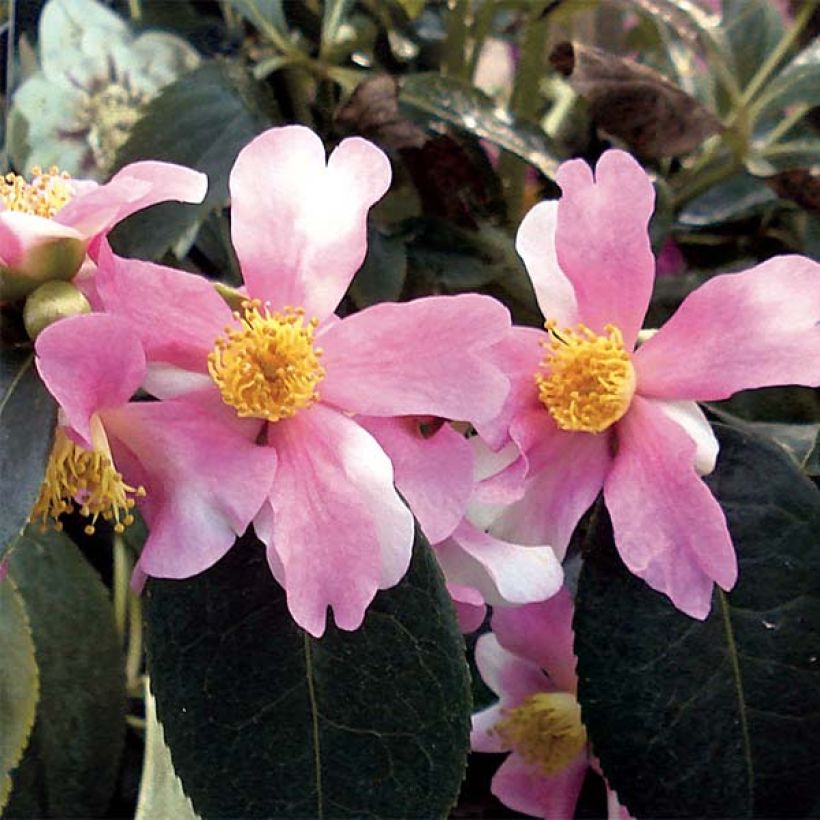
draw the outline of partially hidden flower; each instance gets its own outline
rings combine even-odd
[[[518,231],[517,248],[530,274],[540,308],[546,318],[546,332],[518,327],[496,350],[513,384],[503,417],[522,456],[506,469],[519,472],[526,484],[522,498],[500,513],[492,532],[520,543],[550,543],[561,555],[578,520],[601,490],[612,521],[616,546],[627,567],[692,617],[705,618],[710,609],[713,581],[727,591],[736,583],[737,561],[723,511],[701,478],[715,467],[719,444],[696,401],[722,400],[740,389],[783,384],[820,385],[820,265],[802,256],[778,256],[742,273],[715,276],[687,297],[666,324],[635,349],[652,290],[655,267],[646,230],[655,196],[647,175],[627,153],[611,149],[600,158],[594,175],[583,160],[565,162],[556,178],[564,193],[558,202],[542,202],[528,213]]]
[[[577,800],[590,766],[600,774],[600,767],[592,755],[577,698],[576,658],[573,653],[572,600],[564,587],[548,601],[514,608],[494,610],[491,631],[479,637],[475,650],[475,660],[482,679],[499,698],[498,702],[473,716],[471,747],[475,752],[510,753],[493,777],[490,790],[506,806],[529,815],[550,820],[573,817]],[[608,816],[617,819],[630,817],[607,784]]]
[[[39,23],[40,70],[24,81],[14,95],[10,116],[10,140],[14,159],[30,174],[33,166],[48,167],[55,165],[75,176],[101,181],[110,175],[119,148],[123,145],[146,105],[162,88],[199,64],[199,55],[187,42],[167,32],[149,31],[134,37],[120,17],[95,0],[49,0],[43,8]]]
[[[245,280],[246,298],[234,314],[204,278],[149,263],[119,259],[106,250],[100,254],[97,287],[105,311],[125,317],[140,336],[149,362],[145,388],[159,398],[210,400],[232,418],[252,423],[261,449],[276,456],[275,477],[253,523],[257,534],[266,545],[270,570],[285,589],[292,617],[312,635],[322,635],[329,605],[339,628],[356,629],[377,590],[395,585],[408,569],[413,539],[413,518],[395,490],[393,467],[386,453],[355,417],[429,415],[486,421],[501,410],[510,383],[483,354],[510,331],[508,311],[494,300],[478,295],[427,298],[404,304],[383,303],[340,320],[333,312],[366,254],[366,213],[390,186],[390,164],[382,152],[362,138],[345,139],[327,159],[322,141],[306,127],[290,126],[264,132],[240,152],[230,178],[233,241]],[[202,560],[182,529],[172,537],[152,539],[140,556],[140,571],[157,577],[185,577],[208,567],[218,556]],[[225,492],[241,492],[248,482],[242,475],[224,475]],[[212,438],[220,437],[223,421],[213,418]],[[218,474],[221,468],[215,456],[211,469]],[[210,424],[196,407],[190,412]]]
[[[26,296],[47,280],[70,280],[79,272],[88,252],[96,249],[100,237],[129,215],[159,202],[173,200],[195,203],[203,201],[207,188],[207,178],[201,173],[173,164],[154,161],[142,161],[126,166],[104,185],[88,180],[74,180],[54,167],[47,171],[36,168],[31,179],[10,173],[0,178],[0,300],[14,300]]]
[[[199,415],[191,411],[196,402],[129,401],[146,377],[146,359],[139,340],[121,319],[101,314],[87,314],[64,319],[44,329],[35,343],[37,371],[59,405],[58,426],[40,494],[30,517],[33,522],[61,528],[61,515],[75,508],[88,519],[85,531],[92,533],[99,520],[107,521],[120,533],[133,522],[133,509],[137,499],[151,529],[151,539],[166,539],[184,531],[189,549],[211,556],[226,541],[244,532],[266,495],[272,477],[273,455],[255,445],[253,426],[239,420],[221,425],[219,437],[212,437],[213,426],[201,421],[210,409],[203,406]],[[242,475],[244,485],[222,485]],[[215,461],[225,473],[211,469]]]
[[[434,553],[442,570],[463,632],[474,631],[483,621],[487,604],[502,607],[546,600],[559,590],[563,582],[563,572],[552,548],[546,545],[524,546],[507,542],[491,535],[475,524],[467,510],[483,501],[481,481],[485,476],[482,466],[489,450],[477,435],[468,439],[447,422],[411,418],[358,418],[359,422],[373,435],[392,461],[396,486],[414,514],[422,530],[434,547]]]

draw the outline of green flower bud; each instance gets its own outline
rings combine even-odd
[[[91,306],[83,293],[71,283],[62,281],[50,281],[43,284],[30,294],[25,303],[23,315],[25,327],[29,337],[33,340],[49,325],[61,319],[72,316],[91,312]]]

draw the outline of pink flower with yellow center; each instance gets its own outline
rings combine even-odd
[[[388,189],[392,172],[386,156],[360,137],[344,140],[327,159],[322,141],[306,127],[271,128],[241,151],[231,174],[232,234],[248,297],[234,313],[203,278],[149,263],[115,258],[107,248],[100,255],[97,285],[104,310],[127,320],[140,337],[149,363],[145,388],[159,398],[192,404],[190,415],[212,425],[212,438],[218,440],[224,425],[244,421],[253,425],[256,440],[272,460],[271,479],[253,522],[258,536],[267,546],[270,569],[285,589],[292,617],[312,635],[322,635],[329,605],[339,628],[357,629],[376,591],[397,584],[408,567],[413,539],[413,517],[396,492],[391,459],[355,417],[430,415],[487,422],[501,411],[510,383],[483,354],[509,332],[509,312],[494,300],[478,295],[430,298],[404,304],[383,303],[341,320],[333,312],[366,254],[366,212]],[[182,532],[166,542],[152,536],[140,558],[140,571],[159,577],[185,577],[193,573],[196,541]],[[245,475],[223,474],[215,457],[209,471],[221,477],[227,492],[243,492],[249,483]],[[219,407],[221,417],[204,412]]]
[[[494,611],[491,632],[481,636],[476,644],[475,658],[482,680],[500,697],[498,702],[473,716],[471,747],[477,752],[510,753],[492,779],[491,792],[506,806],[529,815],[545,818],[572,818],[589,767],[600,773],[599,765],[592,755],[577,698],[576,658],[573,653],[572,600],[564,587],[547,602]],[[618,802],[616,794],[607,785],[608,815],[613,820],[629,819],[629,814]]]
[[[255,428],[240,420],[221,426],[219,438],[212,437],[213,426],[202,420],[207,408],[195,416],[190,403],[129,401],[146,377],[146,360],[140,341],[122,320],[99,313],[66,318],[48,327],[38,336],[35,347],[38,373],[59,404],[59,423],[41,492],[30,517],[32,521],[61,528],[60,516],[76,506],[89,520],[85,531],[92,533],[99,518],[109,522],[118,533],[134,521],[132,511],[137,498],[151,530],[151,540],[169,545],[184,535],[194,552],[193,567],[218,559],[233,540],[247,528],[270,487],[273,456],[255,444]],[[222,483],[240,475],[246,484],[242,488]],[[210,467],[217,461],[223,473],[214,472]]]
[[[700,477],[715,468],[718,442],[696,401],[721,400],[741,389],[783,384],[820,385],[820,265],[801,256],[779,256],[741,273],[715,276],[687,297],[667,323],[636,350],[636,343],[652,290],[655,267],[646,228],[655,203],[652,183],[636,161],[622,151],[610,150],[601,157],[594,172],[579,159],[562,164],[556,178],[564,193],[558,202],[541,202],[526,215],[518,231],[517,246],[531,277],[548,332],[520,328],[495,350],[514,386],[501,420],[522,455],[500,477],[524,476],[524,496],[500,513],[491,531],[522,543],[550,543],[562,554],[579,519],[603,489],[619,553],[629,569],[691,616],[704,619],[710,610],[713,581],[728,591],[737,579],[737,561],[722,509]]]
[[[170,200],[197,203],[203,201],[207,187],[207,179],[203,174],[174,164],[150,161],[127,165],[103,186],[89,180],[74,180],[54,168],[44,172],[36,168],[30,181],[11,173],[0,178],[0,300],[23,298],[44,282],[55,279],[69,280],[79,271],[88,251],[94,252],[97,239],[129,215],[157,203]]]

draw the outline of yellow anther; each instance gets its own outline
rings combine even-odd
[[[217,338],[214,349],[208,356],[208,367],[212,378],[221,391],[224,402],[234,407],[239,416],[263,418],[274,422],[292,416],[318,399],[316,387],[326,373],[319,363],[322,351],[314,347],[313,338],[318,321],[314,319],[304,323],[304,309],[287,306],[280,312],[273,313],[258,300],[243,302],[243,312],[234,314],[241,327],[225,329],[226,336]]]
[[[554,775],[562,771],[585,747],[587,740],[586,730],[581,721],[580,707],[575,697],[568,692],[540,692],[529,696],[519,707],[504,711],[504,717],[493,729],[507,747],[517,753],[528,763],[547,775]]]
[[[557,330],[555,322],[547,321],[546,328],[551,337],[549,343],[544,343],[546,354],[541,364],[543,371],[534,375],[540,399],[562,430],[596,433],[607,429],[626,413],[635,391],[635,373],[629,353],[625,350],[621,331],[616,327],[608,324],[604,329],[606,334],[599,336],[581,323],[574,329]]]
[[[111,522],[115,531],[120,533],[135,520],[131,511],[135,505],[134,497],[142,497],[146,494],[143,486],[133,487],[125,483],[121,474],[114,469],[109,454],[95,450],[89,451],[76,444],[58,427],[39,497],[29,518],[33,521],[39,520],[44,530],[50,521],[55,530],[62,530],[61,515],[73,511],[75,503],[79,506],[79,514],[91,519],[85,527],[86,534],[93,534],[98,518]]]
[[[53,166],[45,172],[38,167],[32,167],[32,180],[28,183],[24,177],[11,173],[0,177],[0,196],[6,209],[47,218],[52,218],[71,199],[71,189],[68,183],[69,175]]]

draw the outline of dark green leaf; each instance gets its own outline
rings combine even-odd
[[[0,559],[25,525],[38,496],[50,450],[52,434],[56,421],[56,404],[37,375],[33,350],[26,348],[5,348],[0,357],[0,501]]]
[[[207,173],[209,181],[208,195],[201,205],[162,203],[130,217],[111,234],[112,245],[120,254],[157,260],[178,243],[190,245],[197,227],[209,213],[228,204],[227,183],[229,172],[240,149],[271,123],[272,104],[263,88],[238,64],[213,60],[185,75],[164,89],[147,107],[143,116],[132,130],[117,159],[117,167],[142,159],[154,159],[178,163]]]
[[[403,289],[407,271],[407,255],[404,242],[401,237],[386,235],[376,227],[369,225],[368,230],[367,255],[361,267],[352,281],[350,288],[350,296],[360,309],[379,302],[390,301],[398,301]]]
[[[726,182],[714,186],[705,193],[689,202],[679,216],[680,223],[686,226],[705,227],[744,218],[761,211],[778,199],[764,181],[746,173],[740,173]]]
[[[329,626],[325,637],[317,641],[295,626],[288,612],[283,591],[270,575],[261,543],[246,536],[210,571],[184,582],[151,581],[147,599],[148,662],[159,715],[176,770],[196,809],[204,817],[444,817],[457,796],[466,760],[470,699],[463,643],[442,578],[423,535],[417,536],[410,573],[397,587],[377,594],[360,629],[351,633]]]
[[[742,88],[746,87],[759,68],[762,66],[784,34],[783,22],[778,10],[770,0],[723,0],[722,9],[722,25],[733,60],[735,73]]]
[[[559,160],[548,136],[535,124],[516,120],[511,113],[499,107],[496,102],[469,83],[430,72],[407,75],[402,78],[399,99],[406,110],[444,121],[477,137],[488,140],[531,164],[549,178],[554,176]]]
[[[770,109],[781,109],[789,105],[800,104],[811,106],[820,105],[820,39],[815,39],[812,43],[795,56],[775,78],[771,81],[763,92],[755,107],[757,113],[761,114]]]
[[[610,525],[602,510],[588,542],[591,547],[581,574],[576,604],[575,647],[579,660],[579,697],[592,743],[610,783],[633,814],[642,817],[803,817],[813,809],[820,770],[820,588],[820,493],[777,446],[746,433],[718,426],[721,451],[716,472],[707,480],[725,511],[739,559],[740,580],[731,594],[716,591],[710,615],[703,623],[687,617],[625,569],[613,546]]]
[[[9,817],[88,817],[104,815],[114,788],[125,729],[125,694],[120,647],[107,590],[72,541],[63,533],[51,532],[42,535],[31,526],[17,541],[10,557],[10,576],[20,590],[30,619],[42,689],[34,731],[20,767],[12,774],[13,788],[7,813]]]
[[[773,387],[753,390],[741,391],[725,401],[719,403],[719,407],[749,421],[802,423],[813,424],[820,416],[820,394],[815,390],[805,387],[790,386],[786,387]]]
[[[29,739],[34,720],[39,693],[39,677],[30,625],[22,599],[12,580],[0,581],[0,688],[0,770],[0,814],[7,802],[11,786],[9,774],[18,764]]]

